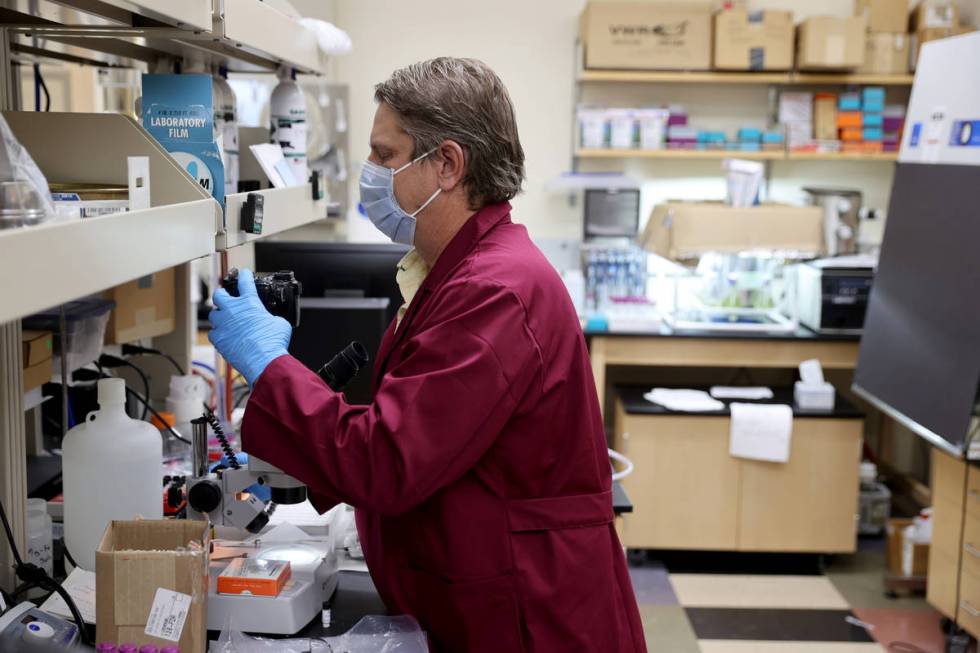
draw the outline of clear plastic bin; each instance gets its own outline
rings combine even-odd
[[[861,486],[859,502],[859,520],[858,531],[860,535],[880,535],[884,530],[891,515],[891,492],[884,484],[876,482],[871,486]]]
[[[111,310],[115,307],[115,301],[96,298],[86,298],[65,304],[67,361],[69,371],[74,371],[96,360],[102,351],[105,333]],[[60,333],[60,307],[55,307],[23,319],[25,329],[49,331],[53,333],[54,354],[53,367],[57,375],[60,371],[61,342]]]

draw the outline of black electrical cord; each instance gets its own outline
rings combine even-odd
[[[41,84],[40,65],[36,62],[33,66],[34,84],[34,100],[35,112],[41,111]]]
[[[151,355],[166,358],[175,368],[178,372],[180,376],[184,376],[185,372],[182,366],[170,355],[156,349],[130,344],[124,344],[121,349],[123,356],[130,356]]]
[[[237,460],[237,455],[225,436],[219,419],[210,409],[205,403],[204,406],[204,415],[214,431],[215,435],[218,440],[230,467],[236,470],[240,469],[240,465]]]
[[[24,562],[17,547],[2,501],[0,501],[0,518],[11,550],[15,561],[14,567],[17,578],[29,584],[33,584],[45,590],[58,593],[67,606],[77,625],[82,643],[88,646],[94,645],[86,630],[84,619],[70,594],[56,581],[52,578],[41,568],[29,563]]]

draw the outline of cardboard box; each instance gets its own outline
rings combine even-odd
[[[910,36],[910,68],[913,72],[916,68],[919,51],[923,44],[932,41],[956,36],[976,31],[973,27],[960,26],[952,28],[934,28],[921,30]]]
[[[53,354],[53,337],[51,332],[47,331],[38,331],[22,330],[23,358],[22,367],[27,368],[36,365],[41,362],[52,358]]]
[[[655,206],[639,243],[649,251],[673,260],[690,260],[708,252],[736,252],[756,249],[797,251],[819,253],[823,248],[822,211],[817,207],[799,207],[773,204],[741,209],[736,209],[719,202],[670,202]]]
[[[851,17],[843,18],[820,16],[807,19],[799,25],[797,57],[797,67],[801,70],[823,70],[828,69],[841,70],[857,68],[864,64],[866,22],[863,17]]]
[[[580,22],[580,36],[584,49],[584,66],[591,69],[650,69],[705,70],[710,69],[711,49],[711,4],[665,4],[648,2],[626,1],[593,2],[587,5]]]
[[[23,391],[27,392],[41,386],[51,380],[53,372],[53,358],[48,358],[23,370]]]
[[[813,125],[814,137],[818,140],[835,140],[837,137],[837,95],[833,93],[817,93],[814,98],[814,112]]]
[[[909,56],[910,40],[908,35],[904,33],[868,33],[866,37],[866,51],[864,65],[859,68],[857,72],[877,74],[906,74],[909,69]]]
[[[175,285],[175,269],[167,269],[116,287],[106,292],[104,297],[116,301],[116,307],[112,310],[106,330],[105,343],[110,344],[119,344],[132,342],[140,339],[169,334],[175,329],[176,298]]]
[[[960,26],[960,19],[958,5],[952,0],[922,0],[911,14],[910,23],[910,31],[914,32],[926,29],[941,28],[951,29]]]
[[[864,17],[868,23],[868,30],[872,33],[882,32],[891,33],[906,33],[909,20],[909,0],[855,0],[855,15]]]
[[[789,70],[793,64],[794,25],[792,13],[788,11],[771,11],[749,12],[743,9],[734,9],[717,13],[714,18],[714,45],[713,64],[715,69],[730,70]]]
[[[289,561],[236,558],[232,560],[225,569],[221,571],[217,579],[216,586],[217,592],[221,594],[259,596],[277,597],[291,577],[291,566]]]
[[[97,641],[133,642],[141,645],[178,646],[183,653],[205,653],[207,646],[208,551],[210,546],[210,532],[208,522],[188,520],[141,520],[137,521],[111,521],[96,552],[96,607]]]

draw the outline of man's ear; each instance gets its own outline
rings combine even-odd
[[[467,162],[463,149],[457,142],[447,139],[442,142],[435,153],[437,166],[438,182],[444,192],[450,191],[460,185],[465,175]]]

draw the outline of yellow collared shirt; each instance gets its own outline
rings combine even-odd
[[[398,311],[396,319],[396,331],[412,301],[430,271],[429,266],[414,247],[400,260],[397,266],[396,281],[404,301]]]

